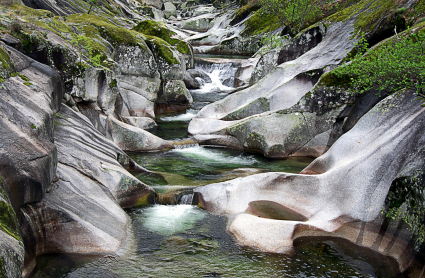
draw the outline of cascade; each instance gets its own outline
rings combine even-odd
[[[234,62],[230,59],[205,59],[195,58],[195,70],[202,72],[203,77],[194,77],[202,86],[198,89],[190,90],[194,100],[192,107],[194,109],[200,109],[206,105],[224,98],[230,93],[234,92],[236,88],[240,62]]]
[[[175,149],[178,150],[186,149],[191,148],[200,147],[199,144],[195,143],[196,144],[189,144],[179,145],[175,145]]]
[[[240,64],[226,60],[214,59],[209,60],[199,59],[195,59],[195,68],[203,71],[208,74],[212,81],[210,86],[206,85],[210,83],[204,84],[207,86],[203,91],[212,90],[217,90],[217,89],[222,91],[231,90],[236,87],[236,81],[239,68]]]
[[[179,204],[184,205],[192,205],[193,200],[194,196],[193,192],[192,194],[188,194],[181,196],[181,198]]]

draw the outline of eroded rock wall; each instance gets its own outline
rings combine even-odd
[[[88,118],[61,103],[65,90],[61,76],[51,68],[35,61],[12,48],[1,43],[2,58],[9,62],[6,67],[3,63],[1,75],[4,80],[0,87],[1,125],[0,141],[1,157],[0,162],[2,215],[0,236],[4,239],[2,243],[2,262],[0,270],[8,277],[19,277],[22,271],[24,276],[30,273],[35,266],[35,259],[39,254],[60,252],[86,254],[118,252],[128,240],[131,224],[127,215],[121,208],[154,202],[155,194],[153,190],[132,176],[124,167],[135,170],[146,171],[131,160],[122,150],[103,134],[97,130]],[[18,216],[19,230],[14,219],[15,211]],[[22,258],[25,245],[25,264]],[[86,94],[89,98],[90,94],[97,91],[91,91]],[[10,261],[17,261],[14,266]]]
[[[381,213],[387,193],[393,180],[409,168],[422,169],[424,160],[423,147],[425,138],[422,131],[425,123],[425,110],[412,92],[404,92],[386,98],[359,120],[353,128],[338,139],[326,153],[318,158],[300,174],[270,173],[251,176],[217,184],[212,184],[196,189],[202,196],[201,205],[211,212],[229,216],[228,230],[241,244],[256,247],[268,252],[288,252],[291,248],[293,240],[299,236],[318,236],[327,235],[346,238],[360,245],[368,247],[397,259],[402,271],[408,267],[412,257],[412,249],[409,245],[411,235],[401,225],[397,232],[389,226],[381,228],[383,221]],[[267,208],[272,205],[286,217],[282,218],[267,217]],[[264,207],[261,219],[251,213],[258,207]],[[300,215],[309,220],[293,219],[294,212]]]

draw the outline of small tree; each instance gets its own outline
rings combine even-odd
[[[261,39],[260,41],[263,46],[261,53],[262,55],[270,51],[275,48],[282,47],[284,43],[284,38],[280,37],[281,36],[275,35],[265,34]]]
[[[259,2],[262,6],[265,12],[271,13],[276,15],[281,23],[288,29],[288,33],[293,37],[300,31],[304,24],[320,14],[322,14],[324,9],[334,4],[336,0],[259,0]]]

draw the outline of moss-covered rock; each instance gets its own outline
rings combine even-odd
[[[82,27],[90,25],[96,28],[100,34],[106,37],[110,43],[111,43],[115,46],[122,44],[127,45],[137,45],[142,39],[138,37],[136,32],[120,26],[112,22],[105,17],[101,16],[82,14],[76,14],[67,16],[66,21],[71,23],[74,25]],[[91,34],[87,33],[86,35],[90,36]]]
[[[266,13],[264,10],[260,9],[261,10],[257,10],[247,21],[246,24],[246,28],[243,32],[242,35],[247,37],[252,35],[261,34],[277,30],[281,25],[280,21],[276,15]]]
[[[24,248],[17,218],[14,210],[11,206],[3,189],[2,179],[0,174],[0,277],[20,277],[22,272],[24,255]]]
[[[183,105],[188,106],[193,103],[193,98],[182,80],[171,80],[165,82],[161,93],[158,99],[158,103],[163,103],[169,105]]]
[[[4,82],[4,80],[8,78],[14,71],[14,65],[13,65],[9,55],[5,50],[5,49],[0,46],[0,65],[1,63],[0,70],[0,82]]]
[[[237,120],[245,118],[249,116],[262,113],[270,110],[270,106],[269,99],[262,97],[254,101],[237,110],[236,110],[229,114],[224,117],[223,120]]]
[[[152,51],[158,60],[162,60],[168,64],[178,64],[180,63],[177,57],[174,56],[173,49],[169,43],[168,43],[164,40],[160,38],[152,36],[146,36],[147,40],[146,41]]]
[[[2,231],[13,237],[18,241],[22,240],[21,237],[19,229],[18,223],[15,212],[5,199],[4,191],[0,192],[3,196],[3,200],[0,200],[0,231]]]
[[[251,150],[263,153],[266,157],[279,158],[284,158],[296,154],[306,156],[320,156],[325,149],[328,138],[325,136],[320,144],[309,150],[304,150],[300,152],[315,136],[331,129],[333,121],[339,113],[341,108],[329,111],[329,112],[322,115],[308,112],[282,113],[276,113],[254,117],[248,119],[237,123],[226,129],[229,134],[237,138],[243,145],[246,150]]]
[[[154,36],[162,39],[167,42],[171,45],[176,47],[179,52],[183,54],[191,54],[191,48],[189,44],[177,38],[177,34],[169,29],[161,23],[151,20],[145,20],[138,23],[133,29],[134,30],[149,36]]]
[[[354,1],[355,3],[329,17],[329,22],[334,22],[345,21],[354,16],[352,15],[356,15],[355,20],[355,27],[356,31],[355,34],[359,35],[363,33],[371,35],[382,30],[378,30],[378,27],[383,23],[390,23],[391,19],[391,14],[395,12],[396,8],[400,7],[404,3],[399,1],[373,0],[365,0],[361,1]]]
[[[232,20],[231,19],[230,25],[234,25],[242,21],[252,13],[260,9],[261,7],[258,1],[250,1],[245,5],[238,9],[235,13]]]

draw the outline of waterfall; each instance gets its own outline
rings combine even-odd
[[[192,205],[194,195],[193,193],[191,194],[182,195],[180,200],[179,203],[181,205]]]
[[[171,122],[175,121],[186,122],[190,121],[191,119],[195,117],[198,111],[192,109],[188,109],[186,113],[175,116],[163,117],[162,116],[161,121]]]
[[[240,63],[232,62],[225,62],[218,60],[216,62],[212,62],[208,60],[200,59],[195,59],[195,69],[201,70],[207,74],[211,78],[211,82],[205,82],[200,90],[207,92],[215,91],[216,92],[233,90],[237,86],[236,82],[240,65]]]
[[[191,90],[194,102],[191,108],[198,110],[202,109],[205,105],[225,98],[228,94],[236,89],[240,63],[231,61],[227,59],[203,59],[195,58],[195,70],[202,72],[197,76],[195,78],[201,86],[197,89]]]
[[[178,145],[174,145],[175,149],[179,150],[191,148],[200,147],[199,144],[195,143],[196,144],[190,144]]]

